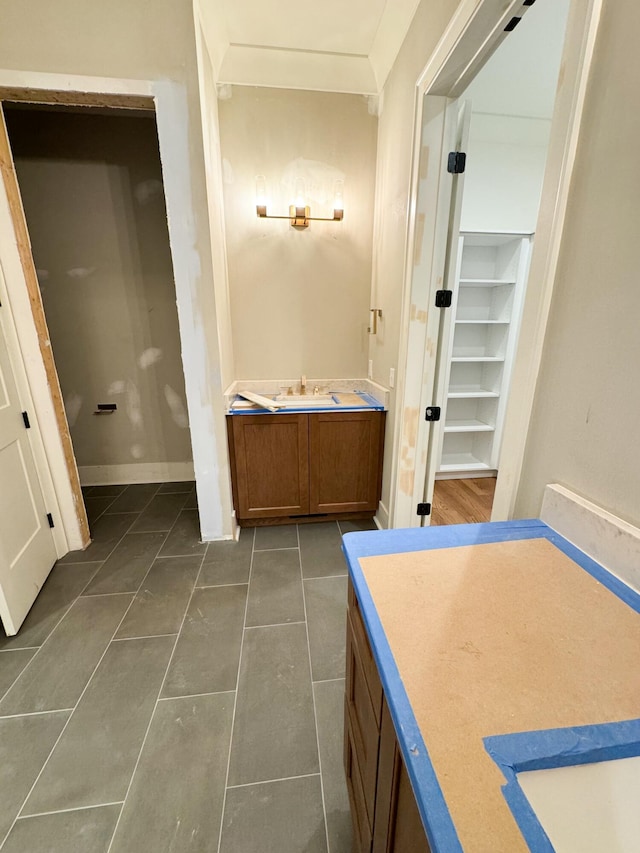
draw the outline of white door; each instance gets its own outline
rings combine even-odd
[[[405,340],[401,347],[407,354],[406,371],[398,393],[402,395],[398,430],[399,442],[396,467],[392,475],[395,485],[390,516],[390,527],[413,527],[422,525],[424,518],[418,512],[420,505],[432,501],[426,484],[432,476],[427,469],[438,439],[436,424],[427,422],[425,416],[427,408],[437,405],[439,351],[442,339],[447,333],[447,309],[436,307],[436,292],[451,287],[452,245],[457,246],[463,175],[449,171],[450,153],[464,152],[470,112],[458,100],[428,95],[423,98],[421,143],[415,159],[417,174],[415,220],[412,244],[410,296]]]
[[[0,616],[6,633],[11,636],[18,631],[57,558],[56,551],[26,426],[9,349],[13,342],[8,325],[7,304],[0,306]]]
[[[449,382],[449,357],[453,334],[454,308],[457,296],[457,284],[461,254],[460,229],[463,193],[464,189],[464,167],[461,172],[452,174],[451,189],[451,201],[448,218],[446,252],[443,281],[445,289],[452,292],[452,307],[440,310],[440,320],[435,362],[435,379],[433,389],[433,406],[440,406],[440,419],[430,423],[423,501],[428,504],[432,504],[436,473],[441,463],[447,400],[446,395]],[[456,101],[455,105],[457,117],[454,152],[467,152],[471,114],[471,101]],[[430,525],[431,515],[421,516],[423,526]]]

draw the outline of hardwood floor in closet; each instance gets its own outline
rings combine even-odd
[[[496,478],[492,477],[465,479],[448,479],[436,481],[433,499],[431,525],[442,525],[481,522],[488,522],[490,518],[496,482]]]

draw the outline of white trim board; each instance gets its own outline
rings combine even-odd
[[[87,466],[79,466],[78,470],[82,486],[132,484],[166,482],[181,482],[194,480],[194,467],[192,461],[184,462],[161,462]]]
[[[540,517],[545,523],[637,592],[640,592],[640,529],[617,517],[592,502],[557,484],[549,484],[545,489]]]

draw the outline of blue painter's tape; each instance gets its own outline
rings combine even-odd
[[[503,772],[507,783],[502,789],[506,800],[532,853],[553,853],[553,847],[517,780],[517,774],[521,772],[570,766],[627,758],[640,755],[640,719],[610,723],[495,736],[484,738],[485,748]]]
[[[410,778],[427,837],[433,853],[462,853],[461,844],[385,634],[359,563],[360,558],[490,543],[545,538],[640,614],[640,596],[538,519],[528,519],[519,521],[349,533],[343,537],[343,548],[389,708],[406,768]],[[516,770],[507,762],[502,768],[508,781],[503,789],[504,795],[534,853],[554,853],[551,844],[517,781]],[[536,733],[550,736],[546,742],[551,755],[556,748],[556,756],[564,750],[568,763],[578,763],[577,754],[585,756],[585,761],[602,760],[592,758],[583,741],[575,741],[577,729]],[[623,752],[625,737],[631,744],[629,724],[611,724],[622,727],[609,735],[621,739],[616,748]],[[569,743],[553,733],[557,732],[573,732],[575,750],[571,762]],[[493,739],[499,744],[501,739],[519,738],[519,735],[504,735]],[[524,769],[535,769],[520,755]],[[536,747],[527,741],[528,750]],[[601,730],[602,726],[583,728]]]

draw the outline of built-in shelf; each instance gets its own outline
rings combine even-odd
[[[515,280],[499,279],[462,279],[458,280],[461,287],[495,287],[505,285],[513,285],[517,282]]]
[[[516,234],[462,233],[459,241],[452,309],[446,321],[447,344],[444,383],[446,391],[438,434],[439,474],[469,476],[495,471],[497,467],[508,387],[516,344],[531,241],[530,235]]]
[[[481,432],[492,432],[495,430],[495,426],[476,419],[465,419],[446,422],[444,428],[444,433]]]
[[[478,471],[490,470],[490,465],[476,458],[470,453],[459,453],[455,454],[447,454],[442,456],[442,463],[440,467],[440,472],[447,472]]]
[[[456,319],[456,325],[509,325],[510,320],[486,319]]]
[[[499,392],[473,385],[465,386],[458,386],[450,385],[447,396],[450,399],[499,398]]]
[[[456,363],[475,363],[484,362],[491,363],[504,362],[505,358],[502,356],[456,356],[451,358],[451,362]]]

